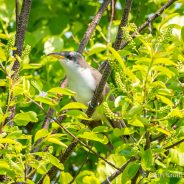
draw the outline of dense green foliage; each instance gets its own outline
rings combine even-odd
[[[158,10],[168,0],[133,1],[128,27],[123,28],[124,40],[131,41],[125,48],[119,51],[114,50],[112,46],[117,33],[118,26],[120,22],[125,1],[119,0],[115,9],[115,16],[112,25],[108,30],[111,13],[110,5],[104,14],[91,38],[83,55],[90,64],[97,69],[105,59],[110,59],[112,74],[109,79],[110,93],[116,97],[115,102],[109,101],[108,96],[103,103],[103,111],[110,118],[124,119],[128,127],[122,129],[112,128],[105,122],[92,130],[81,121],[89,119],[84,112],[87,107],[82,104],[72,101],[73,92],[65,88],[60,88],[60,81],[64,78],[65,74],[58,61],[45,55],[53,51],[76,50],[91,20],[101,5],[100,1],[87,0],[83,1],[71,0],[45,0],[39,1],[33,0],[22,57],[17,56],[20,66],[19,80],[13,81],[12,76],[13,72],[12,68],[15,58],[11,53],[15,50],[14,43],[16,31],[15,10],[14,0],[0,0],[0,175],[6,177],[2,183],[12,183],[16,182],[37,183],[44,176],[43,183],[47,184],[51,181],[58,183],[69,183],[74,177],[74,183],[80,184],[84,183],[91,184],[102,182],[116,170],[85,147],[79,143],[65,163],[60,163],[59,159],[74,138],[60,127],[60,123],[74,135],[100,155],[118,167],[120,167],[135,155],[136,160],[130,163],[122,173],[111,182],[114,184],[129,183],[140,169],[140,174],[136,181],[142,183],[184,183],[184,141],[184,30],[184,22],[183,14],[184,8],[182,1],[174,4],[159,17],[147,28],[133,40],[130,36],[150,15]],[[11,113],[9,107],[16,105],[16,113],[13,119],[14,125],[10,127],[10,122],[4,122]],[[122,143],[121,136],[130,135],[136,140]],[[47,173],[53,165],[57,173],[52,179]],[[50,108],[55,109],[52,118],[45,114]],[[48,128],[42,127],[46,118],[50,118]],[[66,115],[62,121],[58,122],[58,117]],[[181,144],[174,144],[181,140]],[[114,112],[119,112],[118,116]]]

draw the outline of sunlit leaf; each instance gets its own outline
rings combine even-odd
[[[84,132],[84,133],[77,136],[80,138],[81,138],[95,141],[100,142],[104,144],[107,144],[108,142],[108,141],[107,137],[101,134],[97,134],[93,132]]]
[[[85,109],[89,108],[85,105],[81,103],[77,102],[72,102],[70,103],[69,103],[63,107],[62,106],[61,111],[68,109]]]
[[[22,112],[15,115],[14,122],[19,126],[25,126],[30,122],[37,122],[38,120],[37,115],[36,113],[32,111],[24,112],[22,110]]]

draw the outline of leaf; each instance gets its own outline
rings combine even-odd
[[[48,175],[47,175],[44,177],[43,184],[50,184],[50,179]]]
[[[125,128],[121,128],[123,129],[116,128],[113,130],[113,134],[117,137],[124,135],[130,135],[134,133],[136,131],[131,129],[127,127]]]
[[[59,140],[55,138],[50,137],[46,137],[45,140],[45,141],[59,145],[66,148],[68,146]]]
[[[77,136],[80,138],[82,138],[95,141],[100,142],[103,144],[107,144],[108,142],[108,141],[107,137],[101,134],[97,134],[93,132],[84,132],[84,133]]]
[[[41,138],[46,137],[48,135],[48,131],[47,130],[43,128],[43,129],[38,130],[35,135],[34,139],[34,143],[35,142]]]
[[[137,119],[132,120],[128,121],[128,124],[139,127],[144,127],[144,125],[141,120]]]
[[[51,89],[47,92],[54,93],[56,93],[60,95],[74,96],[75,92],[72,91],[68,89],[59,87],[56,87]]]
[[[158,75],[165,75],[169,78],[173,77],[173,76],[176,74],[167,68],[159,65],[160,66],[153,66],[152,69],[153,71],[157,71],[158,73]]]
[[[92,131],[96,133],[104,132],[108,132],[109,130],[110,129],[106,126],[98,126],[96,127],[92,130]]]
[[[7,84],[7,80],[5,79],[0,79],[0,86],[6,86]]]
[[[42,65],[38,63],[30,63],[28,64],[24,64],[22,69],[21,68],[21,72],[23,70],[32,69],[38,69],[42,67]]]
[[[48,160],[49,158],[50,163],[61,170],[64,170],[64,167],[62,163],[60,163],[60,160],[51,154],[47,154]]]
[[[53,106],[54,106],[58,103],[52,99],[48,97],[46,97],[36,96],[34,100],[39,102]]]
[[[132,162],[131,164],[130,162],[123,172],[121,176],[121,183],[123,184],[127,183],[127,181],[131,180],[136,174],[139,169],[140,165],[138,163]]]
[[[71,174],[67,172],[61,172],[59,180],[61,184],[67,184],[71,182],[73,178]]]
[[[32,111],[24,112],[22,110],[22,112],[15,115],[14,122],[17,124],[15,125],[21,126],[25,126],[30,122],[37,122],[38,120],[37,115],[36,113]]]
[[[171,161],[172,162],[178,165],[183,167],[184,165],[184,152],[182,152],[176,149],[170,149]]]
[[[118,61],[124,72],[126,71],[126,67],[124,61],[120,55],[115,49],[110,46],[106,47],[108,48],[116,60]]]
[[[69,103],[63,107],[62,106],[61,111],[68,109],[85,109],[89,108],[85,105],[81,103],[77,102],[72,102],[70,103]]]
[[[143,106],[141,105],[137,105],[133,106],[129,111],[128,110],[127,117],[130,118],[136,115],[141,113],[143,109]]]
[[[43,158],[44,159],[45,159],[51,163],[51,164],[55,166],[61,170],[64,170],[64,167],[62,163],[60,163],[60,160],[51,154],[47,152],[38,152],[34,153],[34,154],[39,156]]]
[[[155,58],[153,63],[154,65],[161,64],[168,66],[176,66],[178,65],[171,60],[167,58]]]
[[[172,135],[171,132],[168,131],[163,129],[164,128],[156,128],[156,130],[168,136],[171,136]]]
[[[67,115],[74,118],[86,120],[92,120],[92,119],[88,117],[85,113],[79,110],[70,110],[66,112],[66,116]]]
[[[97,43],[93,45],[88,51],[88,56],[90,56],[97,53],[101,52],[107,49],[106,45],[99,43]]]
[[[144,170],[150,170],[153,164],[153,160],[152,151],[150,148],[146,150],[143,150],[142,156],[141,159],[141,165]]]
[[[156,96],[161,102],[166,104],[170,106],[174,106],[173,102],[169,99],[161,95],[156,95]]]

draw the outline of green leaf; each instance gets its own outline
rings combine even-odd
[[[174,106],[173,102],[169,99],[164,96],[160,95],[156,95],[156,96],[161,102],[166,104],[172,107],[173,106]]]
[[[85,109],[89,108],[85,105],[81,103],[77,102],[72,102],[70,103],[69,103],[63,107],[62,106],[61,111],[68,109]]]
[[[184,165],[184,152],[182,152],[176,149],[170,149],[171,161],[172,162],[176,164],[178,164],[178,165],[183,167]]]
[[[48,137],[45,138],[45,141],[59,145],[66,148],[68,146],[56,138],[53,138],[48,136]]]
[[[115,49],[110,46],[106,47],[108,48],[114,57],[119,63],[123,70],[124,71],[126,71],[126,67],[124,61],[120,55]]]
[[[79,110],[70,110],[66,112],[66,116],[67,115],[74,118],[86,120],[92,120],[92,119],[88,117],[85,113]]]
[[[14,122],[17,124],[15,125],[21,126],[25,126],[30,122],[37,122],[38,120],[37,115],[36,113],[32,111],[24,112],[22,110],[22,112],[15,115]]]
[[[36,96],[34,100],[39,102],[53,106],[54,106],[58,103],[52,99],[48,97],[46,97]]]
[[[56,93],[60,95],[74,96],[75,92],[72,91],[68,89],[59,87],[56,87],[51,89],[47,92],[52,93]]]
[[[132,118],[132,117],[137,115],[141,113],[143,109],[143,106],[141,105],[136,105],[134,106],[128,111],[127,116],[128,118]]]
[[[92,131],[96,133],[104,132],[108,132],[109,130],[110,129],[106,126],[97,126],[99,127],[95,127]]]
[[[136,131],[131,129],[127,127],[125,128],[121,128],[123,129],[116,128],[113,130],[113,134],[117,137],[124,135],[130,135],[134,133]]]
[[[42,65],[37,63],[31,63],[27,64],[24,64],[21,70],[22,71],[23,70],[34,69],[38,69],[42,67]]]
[[[71,182],[73,178],[71,174],[67,172],[61,172],[59,180],[61,184],[67,184]]]
[[[103,144],[107,144],[108,142],[108,141],[107,137],[101,134],[97,134],[93,132],[84,132],[84,133],[77,136],[80,138],[82,138],[95,141],[100,142]]]
[[[155,58],[153,63],[154,65],[161,64],[168,66],[176,66],[178,65],[171,60],[167,58]]]
[[[146,150],[143,150],[142,156],[141,159],[141,165],[144,170],[150,170],[153,164],[153,160],[152,151],[150,148]]]
[[[170,131],[169,133],[169,131],[162,128],[156,128],[156,130],[168,136],[171,136],[172,135]]]
[[[43,129],[38,130],[35,135],[34,139],[34,143],[35,142],[41,138],[46,137],[48,134],[48,130],[47,130],[43,128]]]
[[[99,43],[97,43],[91,47],[88,51],[88,56],[101,52],[107,49],[106,45]]]
[[[131,164],[130,162],[123,172],[121,176],[121,182],[122,184],[126,184],[128,180],[129,181],[130,180],[135,176],[139,169],[140,165],[138,163],[132,162]]]
[[[134,119],[129,121],[128,120],[128,124],[139,127],[144,127],[144,125],[140,119]]]
[[[47,175],[44,177],[43,184],[50,184],[50,179],[48,175]]]
[[[47,159],[47,161],[48,161],[53,165],[60,169],[60,170],[64,170],[64,167],[62,163],[60,163],[60,160],[51,154],[47,152],[38,152],[34,153],[34,154],[39,156],[43,158],[43,159]]]

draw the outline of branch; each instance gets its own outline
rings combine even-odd
[[[164,12],[164,10],[171,6],[175,1],[178,1],[176,0],[170,0],[170,1],[163,5],[156,13],[152,15],[152,17],[147,19],[147,21],[140,26],[137,30],[137,31],[132,34],[131,37],[134,38],[136,37],[138,33],[142,32],[146,27],[148,27],[151,22],[152,22]],[[121,44],[121,48],[119,49],[123,49],[129,42],[130,41],[126,41]]]
[[[111,181],[121,174],[125,169],[128,165],[129,163],[134,161],[137,159],[135,157],[131,157],[120,169],[120,170],[117,171],[112,174],[111,176],[107,177],[107,179],[100,184],[109,184],[110,182]]]
[[[121,45],[123,36],[123,32],[122,27],[123,27],[127,26],[129,14],[131,9],[132,1],[134,0],[126,0],[126,2],[122,17],[120,24],[118,28],[118,31],[115,42],[113,46],[114,46],[115,50],[119,50]]]
[[[105,0],[102,4],[99,10],[95,16],[94,17],[87,30],[82,39],[82,41],[81,41],[79,46],[77,52],[82,53],[84,50],[91,36],[100,20],[103,14],[107,7],[110,2],[110,0]]]
[[[18,4],[18,0],[16,0],[15,3],[16,9],[15,7],[16,21],[16,29],[15,44],[16,50],[13,51],[13,57],[14,55],[15,59],[17,54],[20,58],[21,57],[25,34],[30,12],[32,0],[23,0],[23,2],[20,15],[19,16]],[[4,123],[6,124],[8,122],[10,122],[10,123],[10,125],[13,125],[13,122],[11,122],[10,121],[15,117],[16,105],[10,106],[10,108],[7,104],[7,111],[11,112],[10,113],[9,117],[7,117]],[[14,72],[12,76],[11,77],[13,81],[18,79],[20,64],[18,60],[16,59],[15,61],[13,65],[12,69]],[[12,93],[11,91],[10,93],[10,101],[12,101],[13,100]]]
[[[23,46],[25,35],[26,29],[28,22],[30,10],[31,8],[32,0],[23,0],[22,8],[21,11],[20,16],[16,17],[16,21],[17,20],[18,20],[17,25],[17,30],[16,34],[15,43],[16,50],[13,51],[13,55],[16,56],[16,55],[21,56],[22,54]],[[20,66],[20,64],[18,60],[16,58],[16,61],[15,61],[12,69],[16,72],[13,74],[13,78],[17,78],[18,77],[18,73]],[[18,5],[16,2],[16,16],[18,15]]]
[[[87,110],[86,113],[89,116],[87,117],[91,117],[94,112],[96,107],[98,104],[100,98],[101,98],[104,87],[111,72],[111,69],[108,62],[107,63],[105,67],[103,75],[98,85],[95,90],[93,97]]]
[[[183,142],[184,142],[184,139],[181,140],[171,145],[164,148],[165,149],[169,149],[174,147]]]

